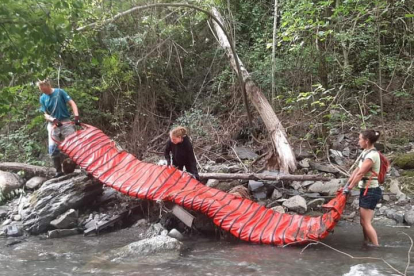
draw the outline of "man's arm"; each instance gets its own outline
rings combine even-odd
[[[72,110],[74,114],[74,116],[79,116],[78,108],[75,102],[71,99],[71,100],[68,101],[69,105],[70,105]]]

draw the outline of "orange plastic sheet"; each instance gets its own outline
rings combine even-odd
[[[346,202],[346,196],[340,193],[326,205],[327,212],[319,217],[314,217],[298,215],[282,214],[274,211],[247,199],[238,197],[213,188],[207,187],[186,173],[171,167],[156,165],[142,162],[123,150],[119,150],[115,143],[100,130],[92,126],[83,124],[83,128],[68,136],[58,147],[80,166],[104,184],[129,196],[143,199],[154,200],[170,201],[189,209],[205,214],[212,219],[215,224],[240,239],[248,242],[279,245],[294,243],[305,243],[310,241],[323,239],[334,228],[342,213]]]

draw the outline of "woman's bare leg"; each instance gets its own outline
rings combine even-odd
[[[373,227],[371,223],[374,216],[374,211],[369,209],[361,208],[360,209],[360,222],[363,229],[365,241],[369,240],[372,244],[377,246],[379,245],[376,231]]]

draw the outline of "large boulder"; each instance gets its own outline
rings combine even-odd
[[[8,172],[2,171],[0,171],[0,192],[4,195],[8,194],[9,193],[14,190],[22,188],[24,184],[24,182],[20,176],[16,174]]]
[[[401,169],[414,169],[414,152],[409,152],[411,153],[402,154],[398,156],[393,160],[393,164],[397,167]]]
[[[41,187],[31,195],[29,207],[21,211],[25,228],[30,234],[39,234],[46,231],[51,227],[50,222],[70,209],[76,209],[82,206],[83,207],[94,202],[94,201],[102,192],[102,185],[98,182],[88,178],[86,175],[69,175],[56,179],[52,179],[44,183]]]

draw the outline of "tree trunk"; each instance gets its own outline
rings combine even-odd
[[[276,87],[275,81],[276,61],[276,52],[277,40],[277,36],[278,8],[278,0],[275,0],[274,5],[274,15],[273,34],[272,53],[272,96],[271,103],[272,101],[272,106],[275,107]]]
[[[332,179],[318,175],[287,175],[283,174],[279,175],[264,174],[234,173],[199,173],[200,179],[208,179],[231,180],[266,180],[277,181],[281,180],[300,181],[328,181]]]
[[[246,91],[249,97],[256,109],[259,113],[266,127],[269,132],[272,143],[278,155],[280,171],[284,173],[294,172],[296,169],[296,162],[294,154],[289,144],[285,130],[277,117],[268,101],[257,85],[251,79],[250,75],[237,55],[233,53],[229,42],[218,24],[214,21],[214,27],[220,44],[225,50],[232,66],[236,73],[239,72],[237,64],[237,60],[240,66],[240,70],[243,80],[245,83]],[[223,22],[221,15],[214,7],[212,10],[213,15],[222,22]]]

